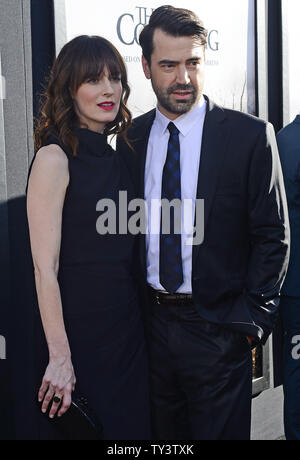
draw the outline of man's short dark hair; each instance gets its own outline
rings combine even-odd
[[[195,13],[189,10],[170,6],[162,6],[155,10],[152,14],[148,25],[145,26],[140,35],[139,40],[143,51],[143,55],[150,66],[151,62],[151,57],[154,50],[153,37],[156,29],[160,29],[164,32],[175,37],[188,36],[194,36],[199,38],[203,46],[206,46],[207,42],[207,32],[202,21],[198,17]]]

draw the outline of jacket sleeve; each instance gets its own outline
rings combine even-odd
[[[274,327],[277,317],[280,298],[280,293],[286,274],[289,261],[290,239],[290,232],[286,197],[282,172],[275,135],[272,124],[266,124],[259,137],[251,159],[248,181],[248,226],[251,245],[246,284],[246,289],[239,301],[245,302],[257,331],[256,338],[265,344]]]

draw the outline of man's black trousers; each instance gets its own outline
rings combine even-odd
[[[152,298],[148,321],[148,333],[150,361],[151,395],[153,440],[250,440],[252,375],[252,354],[246,337],[239,333],[201,319],[192,303],[185,305],[158,305]]]

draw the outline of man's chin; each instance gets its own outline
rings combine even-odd
[[[189,112],[190,111],[195,107],[196,103],[196,102],[191,103],[191,101],[177,101],[177,103],[173,105],[170,105],[167,110],[175,115],[182,115]]]

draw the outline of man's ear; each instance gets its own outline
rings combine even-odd
[[[151,79],[151,71],[148,63],[144,56],[142,56],[142,64],[144,73],[147,79]]]

